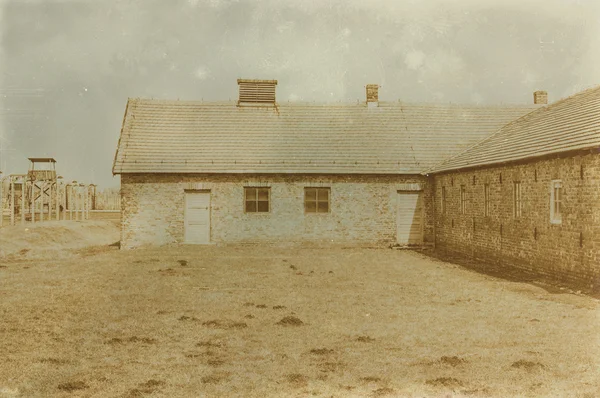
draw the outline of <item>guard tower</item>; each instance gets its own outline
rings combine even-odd
[[[56,169],[56,160],[53,158],[28,158],[30,165],[28,173],[28,178],[30,181],[41,182],[56,182],[57,178]]]

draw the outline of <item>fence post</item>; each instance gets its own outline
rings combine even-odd
[[[45,197],[44,193],[46,185],[46,183],[45,182],[41,182],[40,185],[40,222],[43,222],[44,220],[44,213]]]
[[[69,220],[73,220],[73,208],[74,204],[73,195],[73,186],[72,184],[68,184],[67,187],[69,188],[68,191],[68,204],[69,216]]]
[[[57,180],[55,187],[55,204],[56,220],[59,221],[60,219],[60,210],[59,195],[60,185],[59,187],[59,183]]]
[[[1,228],[3,224],[4,204],[3,188],[4,178],[2,177],[2,173],[0,170],[0,226]]]
[[[52,196],[53,190],[53,185],[55,185],[51,182],[49,183],[48,194],[48,221],[51,221],[52,219],[52,209],[53,209],[52,205],[53,195]]]
[[[10,201],[10,209],[11,207],[10,214],[10,225],[15,225],[14,202],[15,202],[14,191],[14,181],[12,177],[10,179],[10,188],[11,192]]]
[[[78,220],[79,201],[79,197],[78,186],[76,183],[73,187],[74,193],[74,220]]]
[[[31,220],[33,225],[35,222],[35,206],[36,202],[35,195],[35,188],[36,186],[35,181],[31,181],[31,193],[30,204]]]
[[[88,219],[89,221],[90,216],[90,212],[92,204],[91,191],[91,187],[92,186],[88,185],[85,190],[86,194],[87,209],[86,214],[86,219]]]
[[[27,181],[24,177],[21,177],[21,203],[20,207],[21,211],[20,210],[21,220],[21,224],[25,226],[25,195],[26,191]]]

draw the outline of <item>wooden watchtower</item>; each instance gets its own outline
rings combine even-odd
[[[56,182],[57,178],[56,169],[56,160],[53,158],[27,158],[30,162],[30,167],[28,173],[28,178],[30,181],[52,183]]]

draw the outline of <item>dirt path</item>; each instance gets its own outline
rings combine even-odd
[[[121,251],[108,247],[67,259],[8,262],[0,270],[0,348],[4,361],[0,368],[0,396],[44,397],[49,396],[289,397],[366,397],[389,396],[412,397],[600,397],[599,302],[591,297],[568,294],[552,294],[536,286],[499,280],[411,252],[384,250],[215,247],[176,247],[146,250]]]

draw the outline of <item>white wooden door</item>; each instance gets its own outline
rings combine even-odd
[[[401,245],[420,245],[423,241],[423,207],[422,192],[416,191],[412,192],[397,192],[397,243]]]
[[[208,244],[210,241],[210,192],[185,192],[185,243],[200,244]]]

